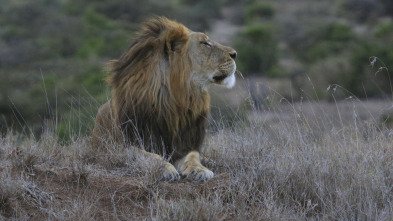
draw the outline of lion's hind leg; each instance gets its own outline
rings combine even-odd
[[[202,182],[213,177],[214,173],[210,170],[203,166],[200,161],[200,157],[199,152],[195,151],[191,151],[184,157],[176,162],[176,168],[180,171],[181,175],[195,182]]]

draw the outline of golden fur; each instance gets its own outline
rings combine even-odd
[[[210,98],[206,88],[207,83],[214,83],[232,86],[234,82],[235,61],[236,52],[232,49],[209,40],[205,34],[192,32],[183,25],[165,18],[157,17],[144,23],[138,36],[126,52],[117,60],[111,61],[108,65],[108,71],[112,74],[106,79],[112,90],[112,99],[102,106],[98,112],[92,135],[92,146],[104,146],[107,139],[113,139],[117,142],[122,142],[126,145],[132,145],[137,146],[149,152],[157,153],[166,157],[172,162],[182,162],[177,164],[181,174],[197,180],[204,180],[213,176],[212,172],[200,164],[198,152],[203,140],[205,132],[206,118],[209,112]],[[171,164],[167,162],[163,178],[173,180],[179,177],[176,170]],[[191,158],[192,163],[186,161]]]

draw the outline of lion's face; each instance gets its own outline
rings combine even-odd
[[[229,88],[233,87],[235,83],[235,76],[236,66],[235,59],[237,54],[235,50],[229,47],[220,44],[214,41],[210,40],[206,34],[195,32],[189,31],[189,47],[188,47],[190,58],[192,63],[192,67],[191,80],[204,86],[207,83],[213,83],[225,86]]]

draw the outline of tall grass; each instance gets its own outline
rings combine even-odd
[[[245,117],[241,117],[242,122],[223,127],[208,135],[203,153],[203,163],[215,173],[214,178],[202,184],[196,184],[183,180],[171,183],[160,181],[160,165],[130,149],[120,148],[109,141],[105,150],[99,150],[89,147],[86,136],[73,133],[69,142],[59,142],[58,131],[49,125],[40,139],[10,131],[0,138],[0,219],[65,220],[263,220],[393,220],[393,165],[392,130],[379,121],[379,116],[391,106],[391,101],[360,101],[354,98],[333,102],[322,102],[304,101],[297,103],[288,102],[277,95],[277,102],[272,102],[262,111],[245,111]],[[218,119],[213,126],[226,125]]]

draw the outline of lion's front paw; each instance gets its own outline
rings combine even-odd
[[[178,172],[175,167],[171,164],[167,162],[165,162],[163,175],[162,179],[166,181],[176,181],[180,179],[180,176]]]
[[[186,161],[181,167],[180,169],[181,173],[182,176],[195,182],[202,182],[213,177],[214,175],[214,173],[210,170],[203,166],[199,163],[194,162],[190,161]]]

